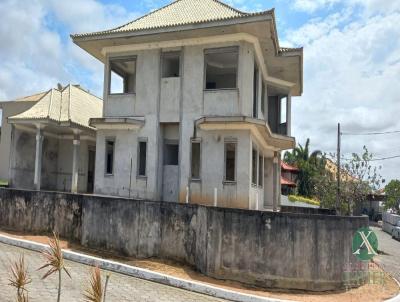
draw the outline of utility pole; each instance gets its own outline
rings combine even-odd
[[[337,213],[340,213],[341,206],[340,197],[341,176],[341,165],[340,161],[341,155],[341,130],[340,123],[338,123],[337,138],[337,184],[336,203],[336,209]]]

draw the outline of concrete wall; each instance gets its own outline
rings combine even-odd
[[[393,229],[400,220],[400,215],[391,214],[386,212],[382,213],[383,226],[382,227],[384,231],[390,234],[392,234]]]
[[[344,270],[347,264],[357,262],[351,251],[352,237],[358,228],[368,226],[368,217],[345,217],[280,213],[209,207],[171,203],[140,201],[124,199],[66,194],[0,189],[0,228],[37,232],[50,232],[54,227],[62,236],[78,240],[85,246],[98,249],[112,250],[122,254],[141,258],[156,257],[164,259],[171,259],[189,264],[204,274],[219,279],[232,280],[263,287],[302,289],[321,291],[344,288]]]
[[[2,109],[1,132],[0,145],[0,179],[8,180],[9,178],[10,149],[11,147],[11,137],[12,129],[11,125],[7,123],[7,118],[23,112],[32,107],[37,102],[24,102],[9,102],[1,103],[0,106]]]

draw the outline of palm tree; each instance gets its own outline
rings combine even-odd
[[[299,168],[298,183],[298,194],[304,196],[308,197],[312,197],[314,189],[314,183],[313,178],[319,170],[320,172],[325,166],[325,160],[321,151],[320,150],[316,150],[310,153],[310,139],[307,140],[304,147],[300,144],[291,151],[293,152],[286,152],[284,156],[284,161]]]
[[[58,271],[59,286],[58,284],[58,295],[57,302],[60,302],[61,293],[62,275],[63,270],[71,279],[71,275],[65,266],[62,250],[60,244],[59,238],[55,231],[53,234],[53,238],[49,240],[49,249],[44,250],[42,253],[46,260],[46,262],[43,266],[38,269],[39,270],[49,267],[50,268],[47,272],[41,279],[45,279],[49,276]]]

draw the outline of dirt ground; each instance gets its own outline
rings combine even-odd
[[[271,290],[250,287],[238,282],[219,280],[208,277],[194,270],[192,267],[171,261],[160,260],[151,258],[144,260],[119,256],[113,253],[97,250],[89,249],[63,239],[61,239],[61,247],[65,249],[90,255],[120,262],[130,265],[151,270],[157,272],[188,280],[195,281],[239,292],[266,297],[273,298],[296,301],[313,302],[334,302],[338,301],[343,302],[353,302],[360,301],[377,302],[384,301],[393,297],[399,293],[400,289],[398,285],[389,275],[385,273],[383,285],[379,284],[367,284],[355,289],[331,292],[319,292],[319,293],[303,291]],[[8,236],[32,241],[47,244],[49,240],[48,236],[38,235],[30,235],[7,231],[2,230],[0,234]]]

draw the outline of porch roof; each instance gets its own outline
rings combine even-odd
[[[43,95],[36,104],[24,112],[8,118],[8,123],[48,123],[55,124],[59,126],[69,126],[74,125],[85,128],[94,129],[89,123],[90,118],[101,117],[103,105],[101,99],[100,99],[84,90],[78,86],[72,85],[68,85],[63,90],[52,89],[45,93]]]

